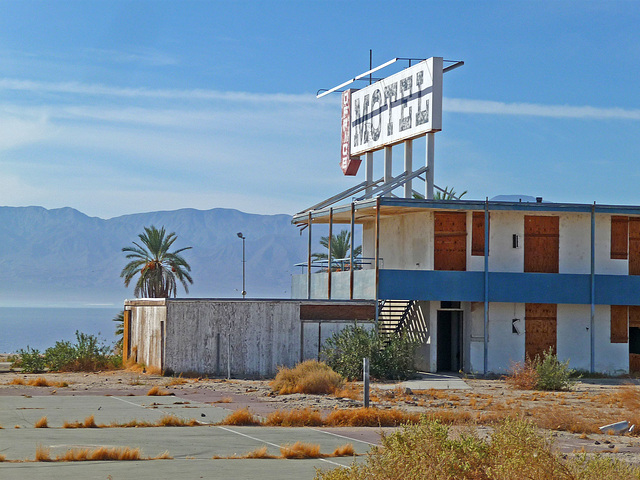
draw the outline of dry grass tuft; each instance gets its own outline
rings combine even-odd
[[[173,459],[168,450],[154,457],[150,457],[149,460],[166,460]]]
[[[44,446],[40,444],[39,443],[36,447],[35,460],[37,462],[51,462],[52,460],[50,454],[50,448]]]
[[[32,379],[27,382],[27,385],[32,386],[43,387],[47,387],[52,386],[52,382],[51,384],[46,378],[42,377],[37,377],[36,379]]]
[[[268,453],[268,448],[265,444],[264,446],[258,448],[254,450],[243,455],[241,458],[254,459],[273,459],[277,458],[277,457]]]
[[[409,413],[396,409],[384,410],[376,408],[362,408],[339,410],[335,410],[327,415],[324,421],[325,425],[330,426],[363,426],[376,427],[397,426],[408,423],[418,423],[420,419],[419,415],[415,413]]]
[[[283,367],[279,368],[276,378],[270,383],[273,391],[281,395],[295,393],[318,394],[330,394],[341,388],[344,383],[344,379],[327,365],[325,363],[314,360],[308,360],[298,364],[292,369]]]
[[[512,363],[509,370],[511,372],[505,378],[506,383],[512,387],[512,388],[524,390],[534,390],[539,380],[539,376],[533,363],[527,359],[524,363],[520,362]]]
[[[331,455],[333,457],[356,456],[355,451],[352,444],[346,444],[344,445],[338,446]]]
[[[62,462],[85,461],[117,461],[142,460],[140,448],[122,447],[99,447],[93,450],[87,449],[72,449],[56,457],[56,461]]]
[[[149,396],[167,396],[172,394],[168,391],[163,389],[159,386],[155,385],[157,386],[154,386],[148,391],[146,395]]]
[[[581,411],[571,407],[553,406],[541,407],[531,410],[530,412],[536,425],[540,428],[544,428],[552,430],[557,430],[580,434],[599,433],[598,424],[602,423],[602,419],[590,419],[586,412]]]
[[[323,426],[323,420],[321,414],[316,410],[312,410],[309,408],[305,408],[301,410],[290,410],[288,411],[280,410],[270,413],[266,420],[265,425],[270,426],[297,427],[308,426]]]
[[[320,445],[298,442],[297,442],[292,445],[288,444],[283,446],[280,448],[281,458],[292,459],[300,459],[319,458],[322,456],[320,452]]]
[[[188,383],[188,380],[180,376],[181,377],[172,377],[169,381],[166,386],[171,386],[182,385]]]
[[[44,416],[40,418],[34,425],[35,428],[48,428],[48,421],[46,416]]]
[[[172,427],[197,426],[201,424],[196,420],[194,419],[186,420],[181,418],[174,415],[165,415],[157,422],[156,426]]]
[[[237,410],[228,415],[221,423],[223,425],[248,426],[255,426],[260,425],[263,423],[257,418],[249,411],[248,407]]]
[[[162,373],[163,373],[161,368],[153,366],[147,366],[146,369],[146,374],[151,375],[162,375]]]
[[[6,456],[2,454],[0,454],[0,462],[2,462],[6,461]]]
[[[82,425],[83,425],[83,428],[98,428],[98,426],[95,422],[94,416],[92,415],[90,416],[85,418]]]
[[[19,385],[23,386],[27,383],[21,378],[16,378],[18,377],[14,378],[7,384],[10,385]]]
[[[347,398],[358,401],[362,400],[363,394],[363,390],[362,386],[357,384],[354,382],[346,382],[341,388],[337,389],[333,392],[333,396],[340,398]]]

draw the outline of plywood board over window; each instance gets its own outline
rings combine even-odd
[[[530,358],[532,361],[537,356],[542,357],[544,352],[551,350],[556,352],[557,334],[557,304],[525,303],[525,357]]]
[[[466,212],[435,212],[434,239],[434,270],[449,270],[466,271],[466,244],[467,240],[466,221]]]
[[[625,216],[611,216],[611,259],[628,259],[628,241],[629,221],[629,217]]]
[[[610,335],[611,343],[628,343],[628,327],[629,309],[627,306],[611,305],[611,330]]]
[[[559,217],[555,216],[525,216],[524,268],[524,272],[554,273],[558,273],[559,269]]]
[[[629,217],[629,275],[640,275],[640,218],[636,217]]]
[[[472,255],[477,256],[484,256],[485,244],[485,212],[473,212],[472,217]],[[489,224],[490,226],[490,219]]]

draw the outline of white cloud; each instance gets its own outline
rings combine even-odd
[[[35,93],[50,93],[95,96],[107,96],[129,98],[144,98],[174,100],[215,101],[226,101],[260,103],[312,103],[316,104],[319,102],[313,94],[289,94],[273,93],[269,94],[212,90],[206,89],[162,89],[115,87],[98,84],[88,84],[77,82],[48,82],[0,78],[0,90],[21,91]]]
[[[529,116],[559,118],[590,119],[640,120],[640,109],[606,108],[586,106],[551,105],[524,103],[508,103],[492,101],[449,98],[444,98],[443,109],[448,112],[475,114]]]

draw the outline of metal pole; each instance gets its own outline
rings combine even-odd
[[[425,194],[425,198],[431,200],[433,199],[434,176],[435,138],[435,133],[428,133],[426,136],[426,164],[428,168],[426,175],[426,179],[425,186],[426,190]]]
[[[488,370],[488,328],[489,288],[489,217],[488,196],[485,200],[484,225],[484,320],[483,357],[483,371],[486,376]]]
[[[369,374],[369,358],[364,357],[363,360],[363,383],[364,393],[363,391],[364,407],[369,409],[369,399],[370,401],[369,394],[370,381]]]
[[[355,206],[353,202],[351,204],[350,234],[350,285],[349,289],[350,294],[349,298],[351,301],[354,297],[354,224]]]
[[[243,258],[242,262],[243,266],[243,287],[242,294],[244,300],[246,297],[245,270],[246,259],[245,256],[245,243],[246,237],[242,236],[243,254]]]
[[[332,278],[332,271],[331,267],[332,263],[332,255],[331,250],[332,252],[333,220],[333,208],[331,206],[329,216],[329,226],[328,249],[328,271],[327,298],[331,300]]]
[[[379,250],[380,228],[380,197],[376,197],[376,209],[375,232],[375,295],[376,307],[375,311],[376,313],[375,324],[376,332],[378,332],[378,317],[379,291],[379,272],[380,254]]]
[[[307,267],[308,265],[307,280],[307,298],[311,300],[311,265],[312,231],[312,214],[310,211],[308,214],[308,260]]]
[[[413,172],[412,164],[413,140],[406,140],[404,143],[404,170],[409,174]],[[413,198],[412,180],[407,180],[404,185],[404,197],[408,199]]]
[[[373,152],[367,152],[365,158],[365,173],[366,181],[368,186],[365,190],[365,194],[368,196],[372,190],[371,184],[373,183]]]
[[[392,158],[392,146],[384,146],[384,183],[386,184],[391,181],[393,177]],[[385,195],[390,197],[390,194]]]
[[[595,202],[593,203],[591,214],[591,256],[590,277],[591,283],[590,298],[591,302],[590,309],[590,372],[594,374],[595,368],[595,358],[594,360],[595,352],[595,335],[594,328],[595,306]]]

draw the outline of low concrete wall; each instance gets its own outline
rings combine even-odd
[[[166,372],[191,372],[218,376],[249,377],[270,377],[275,375],[279,366],[292,367],[302,359],[317,358],[319,340],[322,344],[330,336],[348,325],[352,325],[355,319],[344,319],[353,311],[357,317],[363,317],[357,310],[375,310],[375,302],[314,302],[295,300],[166,299],[161,301],[133,300],[125,302],[125,308],[132,310],[132,350],[137,351],[137,362],[161,368]],[[318,319],[308,318],[301,320],[301,307],[312,304],[315,312],[319,304]],[[358,324],[367,319],[358,318]]]

